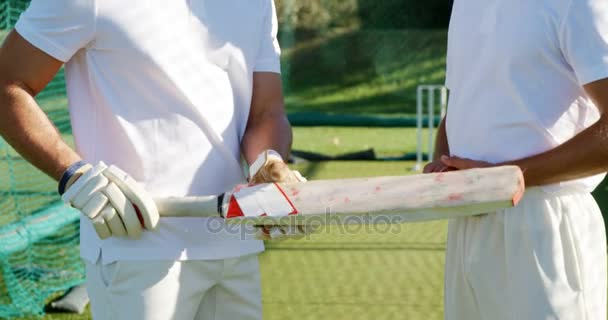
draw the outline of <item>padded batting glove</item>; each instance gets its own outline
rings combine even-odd
[[[79,162],[70,167],[64,174],[60,182],[59,191],[64,201],[75,208],[92,221],[94,228],[101,239],[105,239],[112,236],[127,237],[136,239],[140,237],[143,230],[153,230],[157,227],[159,219],[159,213],[151,196],[145,191],[143,187],[126,173],[115,166],[108,166],[101,162],[94,166],[83,162]]]
[[[296,170],[291,170],[283,160],[279,153],[273,150],[266,150],[259,155],[254,163],[250,167],[250,175],[249,180],[251,184],[270,183],[284,183],[304,182],[308,181]],[[274,240],[299,239],[315,231],[316,228],[309,226],[273,226],[271,227],[260,227],[257,238],[261,240]]]

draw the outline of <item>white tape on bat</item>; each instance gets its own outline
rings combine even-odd
[[[241,216],[250,217],[268,216],[273,217],[281,217],[297,213],[297,209],[293,205],[289,199],[277,184],[265,184],[244,188],[233,194],[233,200],[229,208],[227,217],[229,218]]]

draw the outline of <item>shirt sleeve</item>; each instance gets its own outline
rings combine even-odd
[[[87,46],[94,39],[96,14],[95,0],[32,0],[30,6],[23,12],[14,28],[20,35],[34,46],[60,61],[66,62],[79,50]]]
[[[580,84],[583,85],[608,77],[608,0],[570,0],[570,5],[565,14],[561,25],[560,36],[560,44],[563,55],[573,69]]]
[[[268,72],[279,73],[281,72],[280,63],[280,59],[281,49],[277,38],[278,28],[278,21],[274,1],[270,0],[269,1],[266,17],[264,20],[264,25],[262,29],[262,37],[261,44],[254,67],[254,72]]]

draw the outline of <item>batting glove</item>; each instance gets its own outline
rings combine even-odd
[[[104,239],[114,236],[132,238],[136,239],[140,237],[143,230],[153,230],[157,227],[159,219],[159,213],[151,196],[145,191],[143,187],[126,173],[115,166],[107,166],[102,162],[94,166],[85,163],[79,162],[69,168],[64,175],[60,182],[59,191],[66,203],[79,210],[85,216],[91,220],[99,238]]]
[[[308,181],[296,170],[291,170],[283,160],[279,153],[273,150],[266,150],[259,155],[254,163],[250,167],[250,175],[249,180],[251,184],[270,183],[286,183],[304,182]],[[315,231],[316,228],[309,226],[274,226],[270,227],[260,227],[258,230],[257,238],[261,240],[274,240],[299,239]]]

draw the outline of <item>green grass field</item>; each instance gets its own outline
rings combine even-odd
[[[431,223],[407,224],[388,227],[346,229],[337,227],[322,231],[303,242],[292,241],[280,243],[269,243],[268,249],[262,256],[263,296],[265,319],[442,319],[442,304],[443,262],[446,228],[445,221]],[[353,176],[397,175],[406,174],[413,163],[399,162],[331,162],[299,166],[303,172],[313,172],[312,178],[331,178]],[[284,282],[273,280],[283,277],[288,280]]]
[[[383,157],[394,157],[402,155],[407,152],[414,152],[416,149],[416,128],[370,128],[348,127],[294,127],[294,144],[293,148],[297,150],[312,151],[334,156],[341,154],[360,151],[368,149],[374,149],[376,155]],[[428,131],[423,129],[422,134],[426,142]]]
[[[264,316],[268,319],[442,319],[442,271],[446,225],[443,221],[442,222],[359,228],[347,228],[335,227],[319,231],[303,241],[289,241],[267,244],[267,251],[260,256],[262,275]],[[331,154],[336,154],[357,150],[359,146],[373,147],[380,155],[393,155],[404,151],[403,146],[411,146],[412,129],[314,128],[294,128],[294,148]],[[312,179],[322,179],[386,175],[401,175],[411,173],[412,162],[401,162],[332,161],[300,164],[293,166]],[[49,314],[43,319],[90,319],[88,313],[80,316],[65,314]]]
[[[315,112],[345,114],[374,114],[401,115],[415,113],[416,87],[420,84],[443,84],[445,75],[445,60],[447,37],[447,30],[431,30],[403,29],[385,30],[333,29],[319,34],[307,34],[296,37],[294,46],[285,47],[282,61],[287,105],[290,112]]]
[[[442,222],[427,223],[361,228],[334,228],[319,231],[307,240],[268,243],[266,252],[260,256],[262,274],[264,319],[398,319],[429,320],[442,318],[442,272],[446,224]],[[304,172],[309,171],[311,166],[318,166],[312,178],[335,178],[338,171],[339,176],[371,176],[381,174],[403,174],[411,164],[402,162],[372,163],[332,162],[297,166]],[[53,314],[44,319],[90,319],[88,315],[80,316]]]

